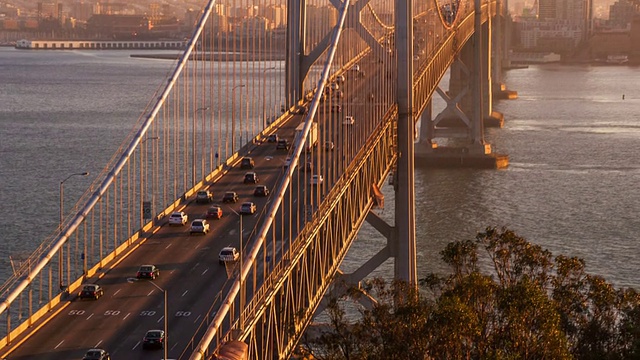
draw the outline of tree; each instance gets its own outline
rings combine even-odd
[[[616,289],[602,277],[587,274],[583,259],[561,255],[554,258],[549,251],[527,241],[508,229],[487,228],[472,240],[451,242],[441,253],[443,260],[451,269],[451,275],[431,274],[420,280],[423,293],[405,283],[393,281],[389,287],[383,279],[372,280],[371,289],[379,301],[371,310],[360,309],[360,320],[347,325],[340,301],[334,299],[329,311],[331,328],[310,345],[320,359],[538,359],[640,359],[640,295],[633,289]],[[491,266],[483,268],[479,265],[484,259]]]

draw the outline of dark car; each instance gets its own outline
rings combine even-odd
[[[219,206],[212,206],[207,210],[206,217],[209,218],[219,219],[223,216],[223,212],[221,207]]]
[[[83,360],[109,360],[111,359],[109,353],[102,349],[95,348],[93,349],[89,349],[85,354],[82,359]]]
[[[88,298],[97,300],[100,297],[104,294],[103,290],[99,285],[95,284],[85,284],[79,294],[79,298],[82,299]]]
[[[277,143],[279,139],[279,138],[278,134],[272,134],[267,138],[267,142],[273,143]]]
[[[290,146],[288,140],[286,139],[280,139],[277,141],[276,148],[277,149],[289,150]]]
[[[264,185],[259,185],[255,188],[254,192],[254,196],[259,197],[265,197],[269,195],[269,189]]]
[[[230,192],[225,192],[225,193],[222,199],[223,203],[236,203],[239,199],[239,198],[236,192],[228,191]]]
[[[331,112],[335,112],[339,113],[342,112],[342,106],[340,105],[332,105],[331,110]]]
[[[257,174],[254,172],[249,172],[245,174],[243,182],[246,184],[249,183],[255,184],[259,182],[259,180]]]
[[[155,348],[160,349],[164,349],[165,338],[165,334],[163,330],[148,330],[143,338],[142,345],[143,349],[153,349]]]
[[[213,192],[212,192],[208,190],[202,190],[197,192],[196,197],[196,202],[199,203],[209,203],[213,201],[213,196],[214,198]]]
[[[253,169],[255,165],[254,160],[250,157],[243,157],[241,161],[241,169]]]
[[[139,279],[148,279],[155,280],[159,275],[159,269],[153,265],[141,265],[138,271],[137,272],[136,277]]]

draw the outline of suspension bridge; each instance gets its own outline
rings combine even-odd
[[[59,359],[80,358],[88,348],[107,349],[113,359],[158,358],[156,353],[142,351],[141,339],[149,328],[165,330],[164,359],[211,359],[230,341],[243,344],[248,359],[281,359],[291,357],[306,329],[324,308],[326,295],[340,296],[390,258],[394,262],[394,278],[417,282],[413,171],[416,161],[439,166],[506,167],[507,156],[495,154],[484,138],[484,126],[500,126],[502,118],[492,110],[492,97],[504,89],[500,79],[505,51],[508,20],[506,0],[357,1],[313,0],[250,0],[232,4],[208,1],[183,52],[179,54],[166,84],[153,95],[127,138],[73,207],[66,211],[63,202],[64,182],[85,173],[70,174],[60,185],[60,224],[32,254],[12,264],[15,273],[0,287],[0,321],[5,324],[0,343],[0,357]],[[387,244],[352,273],[342,272],[340,265],[366,220],[387,239]],[[387,180],[394,185],[395,221],[389,225],[372,210],[385,204],[380,188]],[[77,297],[85,284],[97,284],[104,294],[94,302]],[[143,264],[154,264],[161,272],[151,280],[138,280],[136,270]],[[220,265],[218,255],[222,247],[236,247],[240,258]],[[204,218],[211,228],[202,236],[191,234],[190,221]],[[432,115],[432,96],[442,96],[447,105],[441,114]],[[168,216],[179,211],[188,218],[184,225],[170,226]],[[208,209],[216,204],[224,215],[219,219],[208,219]],[[238,202],[223,203],[224,193],[237,193]],[[201,190],[214,194],[203,203],[195,200]],[[438,88],[446,73],[450,74],[449,89]],[[375,299],[363,295],[362,306],[371,306]],[[256,194],[256,185],[266,185],[267,194]],[[255,213],[240,205],[253,202]]]

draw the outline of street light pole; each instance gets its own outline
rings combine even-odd
[[[232,154],[235,154],[235,145],[236,141],[235,128],[235,90],[238,88],[242,88],[246,86],[243,84],[239,84],[241,85],[237,85],[232,88],[232,128],[231,132],[232,138],[231,150]]]
[[[192,187],[195,187],[196,183],[196,159],[197,155],[196,146],[196,116],[199,111],[205,111],[209,109],[209,107],[201,107],[194,110],[192,118],[192,134],[193,132],[192,141]]]
[[[163,347],[164,352],[163,357],[164,355],[164,360],[168,360],[168,320],[167,318],[168,314],[168,310],[167,291],[164,289],[160,287],[152,281],[148,281],[150,283],[164,294],[164,333],[165,337]]]
[[[277,69],[274,65],[273,67],[267,68],[263,70],[263,74],[262,78],[263,84],[263,98],[262,100],[263,104],[262,109],[263,129],[266,128],[267,124],[266,115],[266,76],[265,78],[266,71],[273,70]]]
[[[88,176],[90,172],[84,172],[80,173],[74,173],[69,175],[65,179],[60,182],[59,193],[59,226],[61,232],[64,218],[64,183],[72,177],[77,176]],[[62,272],[63,254],[62,245],[59,250],[59,287],[62,292],[63,287]]]

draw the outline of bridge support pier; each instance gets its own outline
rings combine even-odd
[[[460,51],[459,55],[451,66],[449,91],[445,92],[439,87],[437,93],[447,102],[446,108],[431,121],[431,105],[422,113],[420,139],[421,145],[416,148],[416,163],[429,166],[442,167],[459,167],[500,168],[508,166],[508,156],[494,154],[490,145],[484,141],[484,128],[488,126],[501,127],[503,123],[503,115],[492,110],[491,48],[491,17],[483,25],[480,3],[476,0],[475,30],[473,36]],[[442,140],[439,144],[436,139]]]

